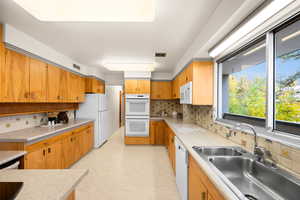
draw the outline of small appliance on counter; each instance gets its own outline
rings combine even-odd
[[[68,117],[67,112],[59,112],[57,116],[57,119],[59,123],[67,124],[69,122],[69,118]]]
[[[176,119],[178,114],[176,111],[173,111],[172,114],[172,118]]]

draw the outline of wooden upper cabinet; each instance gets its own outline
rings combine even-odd
[[[172,82],[172,97],[173,99],[177,99],[180,98],[179,83],[179,76],[177,76]]]
[[[193,91],[192,98],[192,104],[195,105],[212,105],[213,103],[213,62],[209,61],[194,61],[184,70],[179,74],[177,76],[172,82],[172,98],[176,99],[181,97],[180,96],[180,87],[185,84],[191,81],[193,86],[192,91]]]
[[[150,80],[138,80],[137,82],[138,86],[138,90],[140,94],[150,94]]]
[[[172,99],[172,82],[170,81],[151,81],[151,99],[158,99],[156,100],[163,99]]]
[[[138,87],[137,81],[139,80],[127,79],[129,80],[125,80],[125,93],[128,94],[136,94],[138,90],[137,86]]]
[[[60,83],[61,78],[60,76],[61,70],[60,68],[50,65],[48,65],[47,76],[47,101],[50,102],[60,102],[61,100],[60,93],[61,81]]]
[[[0,74],[1,74],[1,93],[0,102],[29,102],[29,58],[26,56],[8,49],[5,49],[5,62],[4,66],[2,66]]]
[[[129,79],[125,80],[125,93],[128,94],[150,94],[150,80],[142,80],[132,79]]]
[[[81,76],[79,76],[79,85],[78,89],[79,99],[78,101],[80,102],[84,102],[85,98],[85,78]]]
[[[184,82],[187,83],[193,81],[193,67],[194,66],[190,65],[185,69],[184,78]]]
[[[29,70],[30,78],[29,77],[30,83],[29,82],[30,90],[30,102],[46,102],[47,92],[46,86],[47,84],[47,64],[43,62],[36,59],[30,58]]]
[[[50,65],[48,65],[47,76],[47,101],[50,102],[66,102],[70,101],[68,99],[69,95],[68,90],[69,85],[68,82],[68,73],[71,73],[64,70],[54,66]]]
[[[71,102],[80,102],[82,89],[81,81],[81,77],[79,75],[69,72],[68,73],[68,101]]]
[[[92,77],[89,77],[85,78],[85,93],[100,93],[104,94],[105,92],[105,82]]]
[[[192,71],[193,77],[192,76],[193,86],[193,100],[192,98],[193,105],[212,105],[213,103],[213,62],[211,61],[196,61],[198,62],[193,62],[193,67]]]

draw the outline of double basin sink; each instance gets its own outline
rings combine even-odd
[[[214,171],[232,191],[236,194],[239,199],[244,200],[300,200],[300,180],[279,167],[275,167],[267,162],[262,163],[255,160],[255,156],[239,147],[192,147],[203,159],[205,159]]]

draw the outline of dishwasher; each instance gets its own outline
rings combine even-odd
[[[182,200],[187,200],[188,198],[188,157],[188,153],[186,149],[180,140],[175,136],[175,140],[176,156],[176,184]]]

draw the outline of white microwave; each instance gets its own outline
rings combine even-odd
[[[184,85],[180,87],[180,104],[192,104],[192,83],[191,81],[189,82]]]

